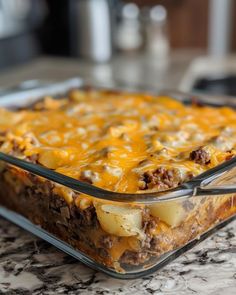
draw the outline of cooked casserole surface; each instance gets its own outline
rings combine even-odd
[[[137,192],[145,190],[161,190],[173,187],[233,157],[236,153],[236,113],[233,109],[226,107],[217,108],[193,104],[187,106],[169,97],[157,97],[144,94],[136,94],[89,90],[85,91],[74,90],[67,98],[58,100],[48,97],[37,104],[31,109],[15,111],[0,109],[0,151],[33,161],[61,173],[112,191],[123,192]]]

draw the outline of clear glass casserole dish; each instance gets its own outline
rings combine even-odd
[[[107,190],[86,182],[78,180],[28,160],[23,159],[1,152],[0,157],[0,181],[1,185],[0,198],[1,207],[0,214],[6,218],[47,241],[93,268],[97,269],[117,278],[129,279],[147,275],[163,266],[204,238],[212,232],[231,220],[236,215],[236,157],[224,162],[173,188],[161,191],[130,193],[124,193]],[[73,80],[19,92],[0,98],[0,106],[9,107],[26,107],[46,95],[66,94],[73,87],[84,87],[81,79]],[[199,97],[198,102],[218,105],[233,104],[230,100],[221,101],[214,99]],[[170,91],[166,94],[187,103],[193,100],[191,96]]]

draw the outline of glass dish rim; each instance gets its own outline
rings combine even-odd
[[[77,192],[91,196],[101,200],[123,203],[149,204],[161,202],[201,196],[206,195],[214,197],[218,195],[236,193],[236,185],[228,185],[208,187],[206,186],[211,183],[211,181],[215,180],[223,174],[236,166],[236,157],[224,162],[223,163],[200,174],[189,181],[182,184],[174,188],[162,191],[152,192],[126,193],[121,193],[107,190],[62,174],[42,166],[38,164],[34,164],[16,157],[0,152],[0,161],[4,162],[46,179],[69,188]],[[195,100],[203,102],[206,100],[206,95],[200,95],[185,93],[179,91],[171,90],[156,91],[155,93],[151,90],[141,91],[144,93],[155,95],[163,95],[170,96],[182,101],[188,100],[188,102]],[[93,85],[85,83],[83,79],[78,78],[78,85],[75,84],[76,78],[72,78],[72,87],[70,87],[70,80],[67,80],[54,84],[61,89],[64,83],[70,88],[64,90],[64,95],[70,90],[76,87],[78,89],[90,88],[94,89],[118,91],[129,91],[129,90],[122,88]],[[53,83],[49,83],[46,87],[42,86],[46,96],[48,86],[49,89],[57,89],[52,87]],[[42,88],[40,94],[37,99],[42,98]],[[218,102],[217,106],[225,106],[225,104],[219,104]],[[140,91],[132,91],[132,93],[140,93]],[[41,89],[39,85],[37,89]],[[212,95],[210,99],[214,98]],[[1,98],[0,100],[0,107],[1,105]],[[17,96],[17,91],[15,93]]]

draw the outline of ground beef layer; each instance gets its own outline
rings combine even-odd
[[[145,234],[143,238],[133,237],[120,237],[106,233],[101,227],[96,214],[96,210],[92,202],[83,207],[81,205],[83,198],[82,196],[73,192],[71,196],[73,200],[68,203],[58,187],[54,183],[31,174],[9,166],[2,166],[0,176],[0,204],[21,214],[33,222],[97,261],[120,272],[120,265],[125,268],[125,265],[139,265],[147,263],[153,257],[159,258],[162,254],[182,246],[193,239],[197,237],[217,223],[231,216],[236,213],[236,196],[211,198],[203,197],[197,204],[187,200],[184,205],[189,213],[188,218],[178,226],[173,228],[169,226],[158,218],[151,216],[148,208],[143,208],[142,226]]]

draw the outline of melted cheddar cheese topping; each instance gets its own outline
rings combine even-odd
[[[169,97],[157,97],[144,94],[138,94],[88,90],[84,91],[75,90],[66,98],[58,100],[48,97],[35,105],[32,109],[13,111],[0,108],[0,151],[22,158],[27,158],[49,168],[66,175],[89,182],[95,185],[112,191],[125,192],[138,192],[140,188],[140,181],[146,181],[145,173],[152,173],[161,169],[178,171],[179,176],[183,181],[223,162],[236,154],[236,113],[233,109],[226,107],[217,108],[205,106],[191,105],[187,106]],[[208,158],[205,163],[202,154],[203,149]],[[153,185],[152,190],[159,190],[158,186]],[[194,150],[201,153],[195,153],[195,159],[193,155]],[[162,176],[158,181],[165,181]]]

